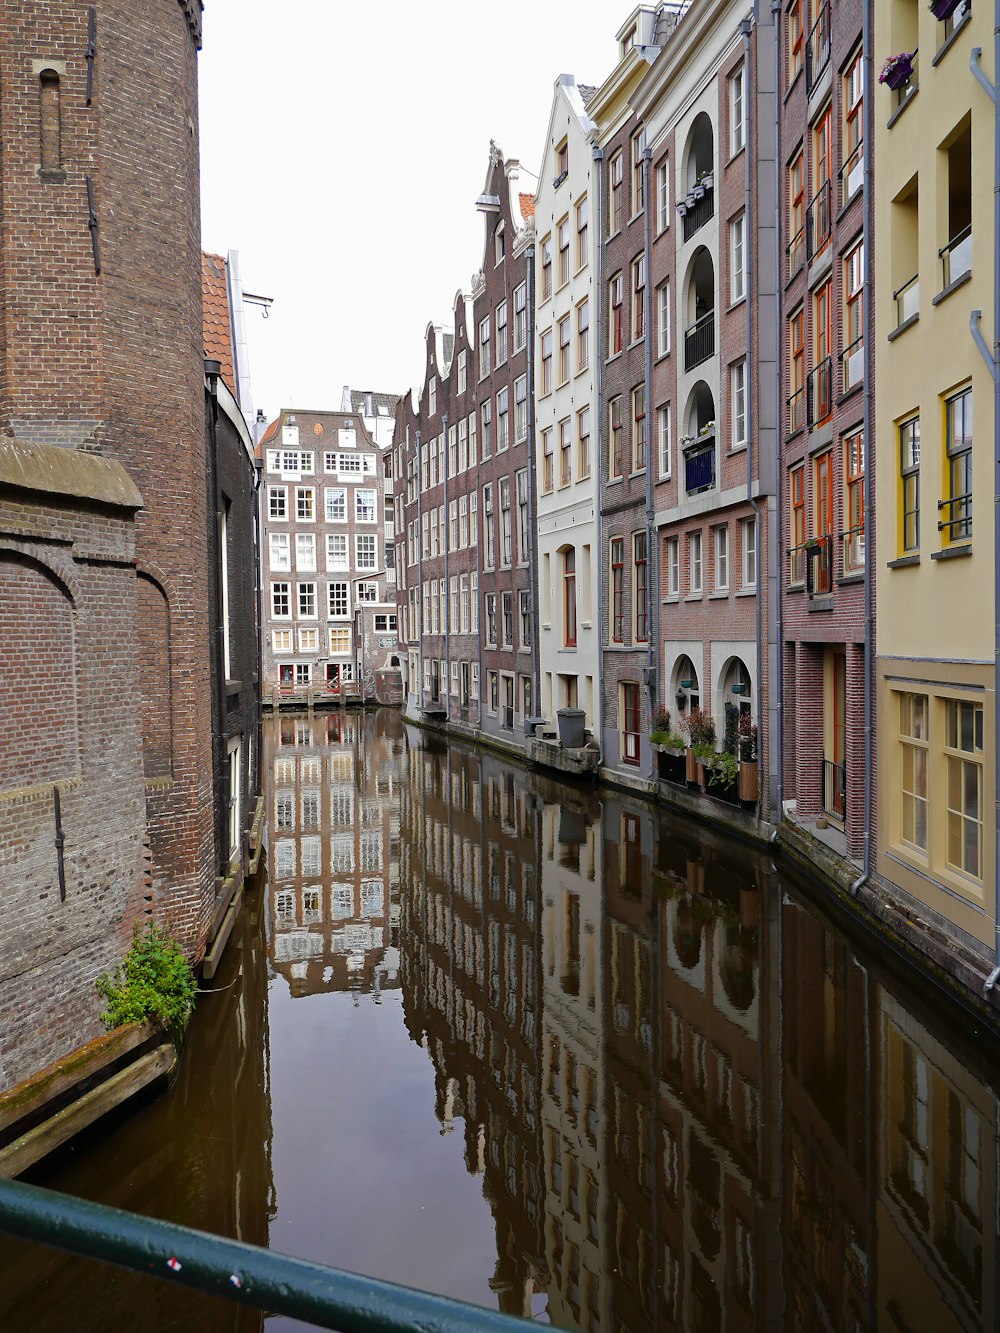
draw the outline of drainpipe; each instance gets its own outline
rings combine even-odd
[[[994,143],[993,348],[991,356],[979,330],[980,311],[970,312],[970,330],[992,374],[994,393],[994,613],[995,635],[994,686],[994,767],[995,801],[994,819],[995,939],[994,966],[984,985],[984,993],[989,994],[1000,980],[1000,786],[997,782],[997,761],[1000,756],[1000,615],[1000,85],[987,79],[980,65],[982,50],[977,47],[970,52],[970,69],[994,104]],[[1000,0],[994,0],[994,80],[1000,79]]]
[[[754,494],[753,400],[756,387],[754,352],[753,302],[751,298],[755,260],[753,245],[751,174],[752,132],[756,129],[751,110],[750,85],[750,51],[751,23],[748,18],[738,24],[743,45],[745,128],[745,179],[744,184],[745,202],[744,215],[745,221],[746,347],[745,401],[747,446],[746,495],[754,512],[755,572],[756,576],[755,617],[756,687],[755,707],[758,729],[757,757],[758,777],[758,807],[764,790],[764,766],[762,736],[764,667],[762,644],[761,539],[761,516],[759,500]]]
[[[784,471],[781,447],[783,432],[782,376],[780,364],[775,379],[776,464],[775,473],[775,528],[774,541],[769,543],[775,555],[776,570],[774,583],[776,654],[775,707],[776,809],[774,813],[775,821],[780,823],[784,813],[784,684],[783,589],[784,567],[781,538],[784,496]],[[781,36],[782,0],[771,0],[770,9],[774,35],[775,77],[774,139],[775,143],[775,195],[774,202],[778,223],[775,228],[775,271],[779,296],[775,303],[776,348],[781,349],[784,345],[782,321],[783,309],[781,276],[782,272],[781,227],[782,211],[781,98],[778,85],[782,69]]]
[[[596,420],[596,445],[593,466],[597,481],[595,501],[596,595],[598,667],[595,695],[595,725],[599,750],[599,768],[603,757],[604,696],[603,681],[603,614],[601,594],[603,579],[602,494],[602,478],[604,435],[604,420],[601,406],[602,374],[601,331],[603,327],[602,280],[602,179],[603,149],[596,143],[591,146],[594,165],[594,251],[595,339],[594,416]]]
[[[216,760],[218,764],[221,794],[221,811],[215,813],[216,835],[219,839],[218,856],[219,873],[224,877],[229,867],[228,813],[231,796],[230,790],[228,757],[226,751],[226,692],[225,649],[223,568],[222,549],[223,502],[219,461],[218,408],[218,383],[222,364],[216,359],[204,358],[204,372],[208,382],[210,402],[212,443],[211,458],[214,498],[214,515],[213,552],[215,568],[216,621],[215,631],[216,649],[216,705],[218,712],[216,735]]]
[[[650,729],[658,700],[657,664],[659,633],[659,601],[658,544],[654,544],[654,521],[653,466],[654,442],[652,410],[652,326],[654,316],[651,277],[651,215],[650,178],[651,148],[646,144],[643,150],[643,175],[645,270],[645,302],[644,375],[647,448],[646,473],[647,612],[647,677]],[[653,752],[650,747],[650,778],[655,780],[657,771]]]
[[[541,717],[541,686],[540,682],[537,553],[538,531],[537,526],[535,438],[534,387],[535,318],[533,301],[535,246],[531,245],[527,248],[525,268],[527,329],[526,334],[526,396],[528,415],[528,488],[529,523],[529,589],[532,635],[533,714]]]
[[[444,554],[445,626],[445,691],[447,719],[450,723],[450,624],[451,600],[449,574],[449,549],[450,519],[448,493],[449,463],[448,416],[446,412],[442,416],[442,444],[444,481],[443,486],[443,503],[446,526],[446,536]]]
[[[872,350],[874,346],[874,304],[871,284],[873,223],[872,158],[874,127],[871,45],[872,3],[863,4],[862,82],[865,90],[863,164],[863,297],[865,328],[865,359],[863,389],[863,423],[866,477],[864,522],[866,539],[864,578],[864,701],[865,755],[862,872],[849,888],[855,896],[872,875],[872,828],[874,741],[873,665],[875,652],[874,583],[873,563],[874,495],[871,474],[873,408],[872,395]]]

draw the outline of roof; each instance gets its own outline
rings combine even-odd
[[[535,195],[528,193],[519,193],[519,202],[522,219],[526,220],[535,215]]]
[[[368,391],[350,390],[351,410],[360,415],[366,414],[368,400],[371,399],[372,415],[383,415],[394,416],[399,399],[399,395]]]
[[[203,332],[204,355],[219,361],[222,367],[222,376],[231,391],[235,392],[236,386],[227,280],[226,261],[221,255],[202,253]]]
[[[259,440],[259,445],[263,445],[275,437],[281,424],[281,417],[279,416],[272,421],[267,427],[264,433]]]

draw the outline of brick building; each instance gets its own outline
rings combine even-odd
[[[360,418],[352,413],[284,409],[262,436],[258,449],[264,489],[262,502],[264,617],[263,671],[265,696],[274,702],[283,697],[372,697],[382,673],[398,671],[392,502],[391,450],[379,448]]]

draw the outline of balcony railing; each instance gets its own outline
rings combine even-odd
[[[846,765],[823,759],[822,764],[822,807],[825,813],[843,823],[846,817]]]
[[[824,3],[821,8],[808,36],[806,63],[807,87],[810,91],[829,63],[831,47],[831,27],[829,3]]]
[[[787,277],[790,279],[803,266],[805,250],[805,225],[803,225],[790,240],[786,248],[788,263]]]
[[[844,349],[840,356],[841,370],[841,392],[845,393],[860,384],[864,375],[864,340],[863,335]]]
[[[684,337],[685,347],[685,369],[689,370],[713,356],[715,349],[715,318],[714,310],[704,315],[685,331]]]
[[[950,541],[963,541],[972,537],[972,495],[970,491],[938,502],[937,507],[939,512],[946,511],[950,516],[939,520],[937,526],[939,531],[947,531]]]
[[[971,226],[964,229],[938,252],[942,262],[942,290],[945,290],[960,279],[971,273],[972,261],[972,231]]]
[[[864,145],[862,141],[855,148],[843,165],[838,174],[840,182],[841,200],[841,207],[845,206],[848,202],[862,186],[864,175]]]
[[[714,216],[714,183],[706,184],[704,179],[694,187],[694,192],[702,189],[702,194],[686,207],[683,219],[683,232],[685,241],[689,240],[692,236]]]
[[[845,575],[855,574],[864,570],[865,560],[865,547],[864,524],[860,523],[840,533],[843,557],[842,566]]]
[[[830,180],[825,180],[810,202],[806,216],[806,231],[807,257],[810,261],[822,251],[830,240],[832,220],[832,190]]]
[[[788,433],[792,434],[803,428],[805,424],[806,390],[804,386],[788,398]]]
[[[920,299],[919,286],[919,275],[915,275],[893,293],[893,298],[896,304],[896,328],[900,327],[909,320],[919,314]]]
[[[810,599],[828,595],[832,589],[833,537],[830,532],[809,539],[805,542],[789,548],[789,582],[794,585],[804,582],[807,595]]]
[[[832,395],[833,365],[832,358],[827,355],[807,376],[807,417],[809,426],[813,426],[826,420],[832,414]]]
[[[707,490],[715,485],[715,445],[714,435],[705,442],[699,440],[684,449],[685,480],[685,490],[689,495]]]

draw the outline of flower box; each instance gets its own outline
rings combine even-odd
[[[739,765],[739,800],[749,802],[756,802],[759,794],[758,766],[756,761],[741,761]]]
[[[903,52],[886,59],[879,75],[879,82],[884,83],[892,90],[898,90],[909,80],[913,71],[913,53]]]
[[[936,19],[941,21],[945,20],[953,15],[963,2],[963,0],[930,0],[929,8]]]

